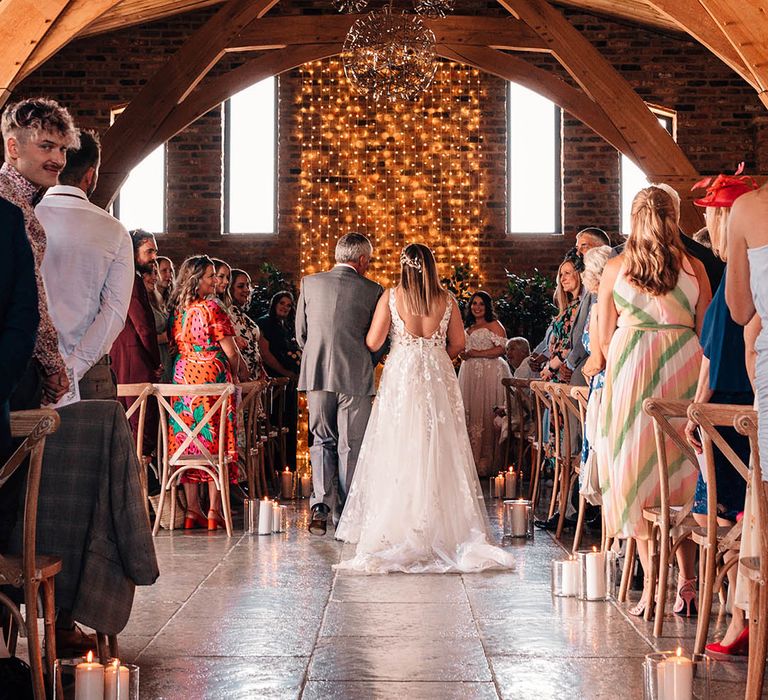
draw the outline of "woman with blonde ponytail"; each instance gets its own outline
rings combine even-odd
[[[705,312],[712,296],[703,263],[687,255],[678,231],[674,204],[669,194],[658,187],[642,189],[632,202],[631,231],[624,252],[607,262],[599,285],[598,300],[599,337],[606,361],[605,380],[595,447],[602,492],[606,532],[609,537],[635,538],[643,570],[648,571],[648,530],[642,509],[659,505],[659,480],[652,420],[642,409],[645,398],[690,399],[694,398],[702,353],[699,340]],[[695,466],[686,460],[678,447],[670,442],[667,446],[671,503],[684,503],[694,495],[697,473]],[[693,548],[682,546],[677,552],[682,580],[693,579]],[[653,595],[646,583],[640,602],[628,612],[641,615]]]
[[[365,343],[373,353],[380,349],[389,335],[390,351],[362,444],[354,476],[335,538],[358,545],[354,557],[340,563],[336,568],[367,573],[405,572],[416,573],[472,572],[512,565],[512,555],[490,543],[487,517],[467,431],[461,394],[451,359],[464,349],[464,334],[458,304],[441,286],[432,252],[425,245],[411,244],[402,251],[400,284],[381,295]]]

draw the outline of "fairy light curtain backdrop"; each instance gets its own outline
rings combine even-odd
[[[310,63],[298,68],[300,89],[295,94],[295,138],[301,142],[299,189],[295,212],[300,236],[300,275],[328,269],[338,237],[349,231],[361,231],[370,237],[375,249],[370,276],[386,287],[398,282],[400,249],[407,243],[420,242],[432,247],[442,276],[449,276],[456,265],[469,264],[479,286],[483,282],[479,264],[479,236],[486,222],[483,168],[486,157],[481,126],[484,91],[480,71],[454,62],[440,61],[432,84],[417,102],[377,102],[357,94],[346,77],[339,57]]]

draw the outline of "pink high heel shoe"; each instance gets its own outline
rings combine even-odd
[[[697,579],[682,579],[678,586],[677,594],[673,611],[677,616],[692,617],[697,616],[697,591],[695,585]]]

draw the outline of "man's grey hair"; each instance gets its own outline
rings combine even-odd
[[[524,337],[513,337],[507,340],[505,349],[507,353],[514,348],[524,348],[527,354],[531,353],[529,340]]]
[[[606,263],[613,255],[614,251],[610,246],[604,245],[589,249],[584,255],[584,264],[585,268],[582,274],[582,280],[586,288],[590,289],[594,286],[598,286],[604,268]]]
[[[365,235],[356,232],[352,232],[341,237],[336,244],[335,255],[335,259],[336,263],[356,263],[361,256],[371,257],[373,251],[373,247],[370,241]]]
[[[665,183],[653,183],[651,186],[662,190],[668,194],[672,200],[676,223],[679,225],[681,205],[681,200],[677,191],[671,186]]]

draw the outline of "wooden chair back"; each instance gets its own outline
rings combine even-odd
[[[516,456],[516,464],[518,469],[522,469],[526,450],[529,449],[533,440],[528,430],[528,417],[531,391],[530,386],[531,380],[519,379],[511,377],[502,379],[505,392],[505,402],[508,437],[505,450],[505,459],[504,464],[508,467],[512,440],[516,441],[517,445]],[[517,429],[513,429],[515,422],[517,418]]]
[[[264,468],[264,458],[265,446],[262,440],[261,426],[265,418],[264,402],[265,398],[265,390],[268,384],[267,380],[239,384],[243,397],[238,409],[242,416],[241,424],[245,430],[244,453],[242,457],[245,466],[248,485],[249,498],[261,498],[267,494],[267,486]]]
[[[138,410],[138,426],[136,438],[136,444],[137,456],[141,462],[142,456],[144,432],[144,428],[146,417],[147,403],[154,394],[154,386],[150,383],[137,383],[133,384],[117,384],[117,396],[120,398],[135,398],[126,410],[126,416],[129,420]]]

